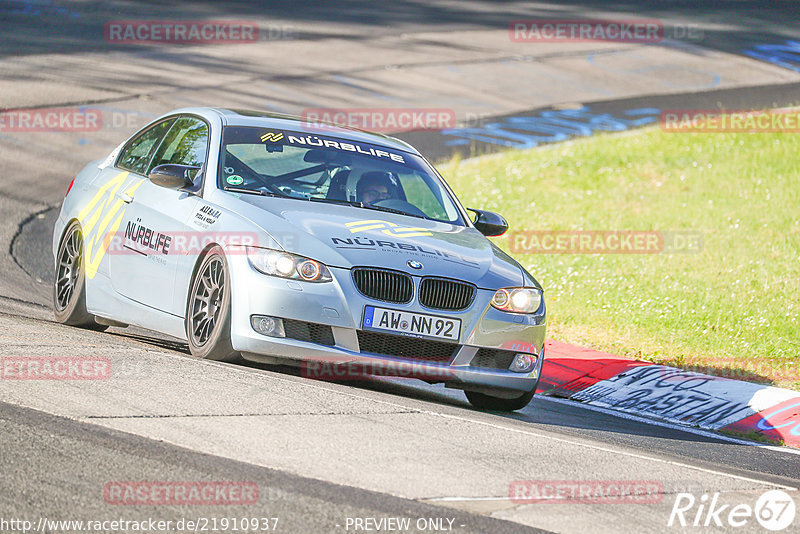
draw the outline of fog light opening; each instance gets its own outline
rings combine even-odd
[[[275,317],[259,315],[253,315],[251,318],[251,324],[253,329],[260,334],[273,337],[285,337],[284,327],[281,319]]]
[[[519,353],[515,355],[509,370],[520,373],[526,373],[532,371],[535,367],[537,359],[535,355],[524,353]]]

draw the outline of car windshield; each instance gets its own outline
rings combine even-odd
[[[433,170],[418,156],[385,147],[326,136],[263,128],[230,126],[224,128],[219,173],[220,187],[228,190],[286,197],[301,200],[353,205],[360,208],[388,211],[460,225],[465,225],[455,202]]]

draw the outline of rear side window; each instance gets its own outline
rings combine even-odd
[[[155,125],[138,136],[131,141],[123,148],[117,161],[117,167],[143,175],[147,172],[152,153],[158,145],[174,121],[172,117]]]

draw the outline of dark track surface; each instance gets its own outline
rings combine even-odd
[[[285,532],[334,532],[342,530],[348,517],[452,518],[458,532],[471,533],[546,532],[513,523],[302,477],[283,472],[198,453],[182,448],[85,423],[81,423],[0,402],[0,447],[4,451],[1,462],[4,491],[0,493],[0,507],[6,519],[12,510],[16,519],[26,519],[36,524],[41,516],[53,520],[94,520],[110,518],[137,521],[149,519],[178,522],[182,518],[195,521],[200,517],[278,518],[278,530]],[[258,486],[259,498],[257,504],[224,506],[224,513],[220,513],[220,506],[123,506],[107,503],[102,490],[107,483],[142,480],[205,481],[231,481],[252,482]]]

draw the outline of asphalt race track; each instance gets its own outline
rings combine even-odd
[[[538,395],[528,407],[511,415],[475,411],[459,392],[418,382],[383,379],[349,383],[314,381],[287,367],[224,364],[193,359],[184,343],[135,328],[90,332],[56,324],[51,312],[52,226],[69,180],[89,161],[101,158],[140,127],[169,109],[194,105],[217,105],[300,114],[305,108],[448,108],[458,120],[449,130],[399,133],[435,160],[452,154],[502,150],[507,144],[474,140],[485,123],[551,110],[582,109],[631,119],[630,111],[671,107],[761,106],[797,104],[800,74],[779,51],[800,29],[800,10],[786,2],[765,7],[745,2],[567,2],[379,1],[369,2],[65,2],[50,0],[0,1],[0,109],[91,106],[103,111],[103,127],[96,131],[20,132],[0,129],[0,322],[0,356],[88,356],[106,358],[114,371],[106,381],[0,381],[0,532],[22,531],[2,521],[78,520],[195,521],[228,518],[278,518],[269,528],[281,532],[403,531],[387,518],[410,518],[408,531],[503,532],[723,532],[725,528],[667,526],[679,493],[752,507],[765,491],[780,488],[796,498],[800,480],[800,453],[790,450],[616,414]],[[508,25],[511,20],[537,17],[554,19],[647,17],[694,31],[692,37],[651,45],[591,42],[541,45],[509,42]],[[221,19],[257,20],[262,31],[259,42],[226,46],[122,45],[104,40],[103,26],[108,20]],[[119,505],[103,489],[124,481],[177,482],[222,481],[257,485],[256,503]],[[645,481],[658,485],[657,497],[648,503],[531,503],[509,498],[516,481],[587,481]],[[754,517],[736,532],[764,532]],[[51,533],[87,530],[49,526]]]

